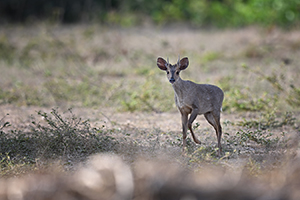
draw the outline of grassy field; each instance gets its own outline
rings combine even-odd
[[[94,25],[58,26],[41,24],[29,26],[1,26],[0,31],[0,67],[1,73],[0,86],[0,177],[12,177],[56,167],[63,171],[73,171],[92,154],[106,152],[121,156],[129,165],[134,164],[137,159],[154,160],[161,157],[192,171],[197,171],[209,164],[231,169],[244,168],[256,176],[266,170],[283,167],[289,161],[299,157],[300,73],[300,32],[296,30],[286,32],[276,29],[247,28],[234,30],[195,30],[184,26],[170,27],[150,27],[125,29],[105,27]],[[206,122],[203,116],[199,116],[194,124],[195,132],[203,143],[197,146],[189,137],[187,154],[181,154],[182,141],[180,115],[175,106],[173,90],[164,73],[156,67],[157,56],[169,57],[171,63],[176,63],[178,55],[189,57],[190,65],[180,77],[200,83],[208,83],[217,85],[225,91],[225,97],[221,119],[223,130],[223,157],[217,158],[216,138],[213,128]]]

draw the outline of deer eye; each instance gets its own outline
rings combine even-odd
[[[177,71],[176,74],[179,75],[179,71]]]
[[[169,71],[167,71],[167,74],[169,74]]]

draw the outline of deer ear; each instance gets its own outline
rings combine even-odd
[[[184,70],[188,67],[189,63],[189,61],[187,57],[185,57],[181,59],[180,62],[180,70]]]
[[[159,57],[157,60],[157,66],[162,70],[167,70],[167,66],[166,68],[167,64],[167,63],[163,58]]]

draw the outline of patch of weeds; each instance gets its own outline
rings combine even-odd
[[[283,131],[280,135],[278,134],[275,135],[271,130],[284,126],[295,126],[295,119],[291,113],[287,112],[281,116],[276,115],[274,111],[270,113],[266,113],[262,114],[261,118],[257,120],[248,120],[244,119],[244,120],[237,123],[237,125],[243,127],[243,130],[242,128],[232,136],[225,132],[223,138],[226,142],[227,146],[226,147],[229,152],[233,152],[234,151],[238,154],[247,152],[256,153],[256,147],[253,145],[258,145],[264,148],[265,151],[271,150],[279,146],[286,146],[289,139],[287,138],[285,133]]]
[[[3,90],[0,87],[0,104],[8,104],[15,103],[19,105],[24,105],[28,106],[33,105],[40,106],[45,105],[41,94],[35,87],[31,87],[21,84],[11,89]]]
[[[246,147],[250,140],[258,144],[269,146],[273,144],[277,144],[279,140],[279,138],[278,137],[272,138],[273,134],[269,132],[264,132],[264,131],[259,129],[253,130],[242,130],[242,129],[236,133],[236,141],[241,145]]]
[[[21,97],[22,102],[20,102],[22,106],[23,105],[29,106],[31,105],[40,106],[44,106],[45,104],[43,97],[41,93],[37,88],[28,86],[22,86],[22,89],[20,88],[18,93],[21,94],[22,99]]]
[[[284,73],[282,72],[272,72],[271,76],[266,74],[261,71],[262,70],[256,69],[251,69],[249,66],[243,65],[244,69],[251,72],[255,74],[259,77],[259,79],[267,81],[277,93],[278,96],[281,95],[283,98],[291,107],[296,108],[300,106],[300,86],[296,86],[295,83],[297,83],[296,80],[290,80],[290,83],[287,82],[285,77],[286,77]],[[280,98],[279,97],[275,97],[278,98]]]
[[[169,145],[175,147],[182,147],[182,139],[183,138],[179,137],[178,133],[172,132],[167,132],[169,133],[165,133],[167,134],[167,138],[166,141],[167,145]],[[187,146],[189,146],[190,142],[189,138],[187,138]],[[176,136],[174,139],[173,135],[177,135]]]
[[[47,91],[51,96],[57,104],[65,103],[70,102],[78,102],[82,105],[85,106],[89,106],[98,105],[102,103],[103,99],[105,99],[105,94],[104,92],[107,85],[104,83],[101,84],[101,87],[98,87],[98,85],[93,84],[91,80],[84,79],[84,80],[78,82],[74,81],[69,81],[65,79],[51,79],[47,81],[42,85],[47,89]]]
[[[230,111],[267,111],[282,104],[282,106],[287,104],[294,108],[299,107],[300,103],[300,87],[296,86],[296,81],[292,80],[292,84],[288,84],[285,77],[284,73],[276,73],[274,72],[270,75],[265,74],[260,70],[252,69],[251,70],[249,66],[243,65],[244,69],[253,73],[257,75],[259,80],[265,81],[271,85],[274,90],[270,91],[266,91],[261,94],[257,94],[257,92],[251,91],[250,88],[232,87],[230,83],[232,77],[226,77],[220,81],[220,84],[223,89],[225,93],[225,100],[223,104],[223,111],[230,109]],[[283,98],[285,102],[281,102]]]
[[[137,92],[131,92],[133,93],[128,93],[129,99],[127,100],[128,99],[124,99],[121,101],[122,107],[123,109],[121,110],[132,112],[139,110],[138,96]]]
[[[232,126],[235,124],[233,122],[227,119],[226,119],[223,121],[223,125],[226,126]]]
[[[295,107],[299,107],[300,105],[300,87],[296,87],[294,84],[290,84],[290,91],[286,99],[286,101],[290,106]]]
[[[13,165],[9,155],[8,154],[7,152],[6,154],[2,156],[2,154],[0,154],[1,158],[0,163],[1,168],[5,167],[10,169],[13,168]]]
[[[50,113],[39,111],[38,116],[43,118],[43,121],[38,121],[32,116],[32,125],[30,126],[30,130],[18,130],[11,130],[6,133],[2,127],[0,131],[0,145],[1,149],[0,154],[1,168],[8,168],[7,162],[9,161],[15,164],[30,163],[34,164],[37,160],[41,159],[45,160],[50,159],[74,159],[76,160],[84,158],[94,153],[110,151],[115,151],[118,143],[115,138],[110,135],[110,131],[104,130],[100,128],[92,127],[91,126],[88,120],[83,120],[77,117],[73,114],[71,109],[68,110],[67,117],[60,115],[56,109],[52,109]]]
[[[158,80],[154,75],[151,75],[147,76],[146,81],[142,84],[131,83],[135,86],[128,88],[129,90],[125,92],[125,97],[121,102],[122,106],[122,110],[127,111],[133,112],[136,111],[149,111],[160,112],[165,111],[171,109],[173,105],[172,96],[171,94],[164,91],[164,87],[161,87],[162,84],[160,80]],[[134,90],[134,87],[138,87],[136,88]]]
[[[224,111],[229,109],[232,111],[259,111],[268,110],[276,102],[276,98],[273,97],[269,95],[269,94],[265,92],[262,96],[258,97],[253,96],[250,91],[246,89],[242,90],[235,88],[234,88],[224,93],[226,94],[225,95],[226,99],[223,104],[223,109]]]
[[[265,130],[269,128],[278,128],[286,125],[290,126],[294,126],[295,125],[295,121],[296,119],[291,112],[286,112],[282,115],[279,115],[274,112],[276,111],[271,111],[273,112],[267,112],[262,114],[260,119],[258,120],[248,120],[244,119],[243,121],[239,121],[237,124],[237,125],[250,128],[260,129]]]
[[[19,96],[14,94],[15,93],[9,90],[3,90],[1,87],[0,89],[0,104],[4,104],[11,103],[18,101],[20,97]]]
[[[43,85],[51,95],[51,96],[55,101],[57,103],[70,100],[71,97],[70,93],[72,92],[72,88],[70,84],[64,79],[51,79],[53,80],[46,81]]]
[[[227,133],[226,134],[225,132],[223,137],[227,144],[226,148],[227,150],[226,151],[235,153],[240,154],[249,152],[254,153],[256,153],[257,148],[252,145],[259,145],[263,147],[265,151],[267,151],[274,147],[276,147],[280,144],[286,144],[287,140],[285,138],[285,133],[282,133],[281,136],[276,136],[271,132],[265,130],[257,129],[240,129],[235,135],[231,136]]]
[[[44,138],[39,144],[42,155],[47,157],[69,155],[77,155],[87,154],[89,155],[98,152],[108,151],[113,150],[116,143],[115,139],[107,134],[104,130],[97,128],[92,128],[88,120],[83,120],[75,116],[70,108],[68,111],[71,116],[67,118],[63,118],[54,108],[50,114],[39,111],[38,114],[40,116],[46,121],[46,126],[41,123],[32,122],[33,125],[32,130],[34,135]]]
[[[5,130],[1,130],[0,133],[0,156],[1,164],[0,162],[1,173],[2,175],[6,173],[6,171],[9,171],[17,166],[29,164],[34,163],[36,158],[37,158],[36,149],[37,142],[35,139],[31,139],[28,135],[28,134],[19,130],[11,130],[8,132],[3,131]]]
[[[28,162],[28,163],[22,161],[21,163],[19,160],[18,160],[11,158],[8,153],[4,155],[3,156],[0,152],[0,177],[9,177],[12,175],[16,176],[17,175],[24,174],[28,171],[28,166],[32,165]],[[29,169],[29,170],[33,170],[31,169]]]
[[[188,155],[189,159],[190,159],[189,162],[191,163],[208,162],[210,163],[218,160],[218,148],[215,148],[211,146],[202,145],[195,150],[195,151]]]
[[[46,33],[30,39],[26,43],[23,48],[19,48],[15,59],[20,63],[22,67],[30,68],[34,62],[38,60],[42,60],[47,63],[48,62],[53,63],[53,62],[61,59],[68,62],[72,61],[76,61],[78,63],[82,61],[82,57],[78,52],[75,47],[74,38],[70,36],[69,40],[61,40],[52,33],[52,30],[48,29]]]

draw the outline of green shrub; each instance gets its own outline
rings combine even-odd
[[[150,18],[155,22],[159,24],[164,24],[170,22],[188,22],[197,26],[237,27],[257,24],[265,26],[276,25],[287,27],[297,25],[300,19],[300,15],[299,11],[300,3],[298,0],[204,0],[152,0],[154,1],[140,0],[106,1],[94,0],[84,3],[80,1],[76,0],[71,4],[66,2],[58,4],[54,1],[46,1],[37,3],[37,0],[29,0],[25,6],[14,7],[16,12],[5,12],[5,9],[9,9],[12,6],[10,0],[3,3],[0,12],[2,17],[14,22],[14,20],[23,22],[36,16],[39,19],[44,19],[50,21],[56,21],[68,23],[73,22],[77,22],[81,20],[88,21],[92,21],[97,20],[109,24],[117,24],[123,26],[131,26],[141,23],[145,17]]]

